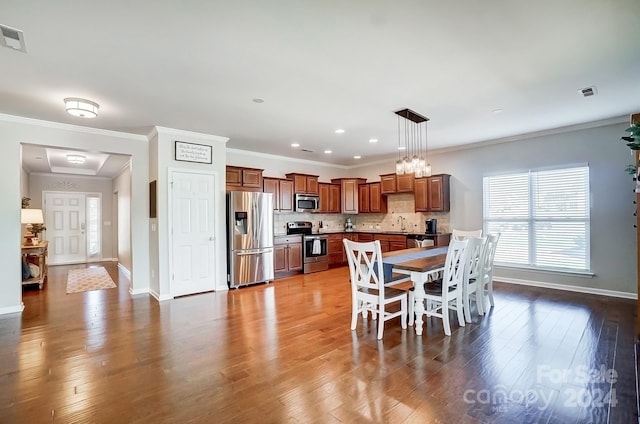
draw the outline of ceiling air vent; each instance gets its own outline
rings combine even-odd
[[[16,50],[18,50],[26,53],[26,46],[24,40],[24,36],[23,31],[6,26],[0,24],[0,29],[2,36],[0,40],[3,46]]]
[[[301,151],[310,153],[314,153],[313,152],[312,150],[304,149],[305,148],[301,149]]]
[[[583,96],[584,97],[588,97],[593,96],[597,94],[597,91],[595,86],[591,86],[593,87],[589,87],[581,89],[580,91]]]

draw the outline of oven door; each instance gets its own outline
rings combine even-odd
[[[304,255],[304,260],[308,262],[327,258],[328,248],[328,240],[327,236],[304,236],[304,245],[303,249]]]

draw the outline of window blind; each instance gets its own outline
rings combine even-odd
[[[590,266],[589,183],[589,170],[588,166],[533,171],[506,175],[483,177],[483,208],[485,233],[501,233],[495,257],[496,264],[537,267],[547,269],[564,269],[588,271]]]

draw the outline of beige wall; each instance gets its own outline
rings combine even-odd
[[[130,167],[126,167],[114,178],[112,191],[117,199],[117,255],[119,266],[123,267],[130,273],[133,269],[133,265],[131,247],[132,236],[131,225],[131,206],[132,202],[131,189],[131,172]],[[135,289],[131,288],[132,292]]]

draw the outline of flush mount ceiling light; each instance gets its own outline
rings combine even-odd
[[[75,164],[82,164],[86,161],[86,157],[82,155],[74,154],[70,154],[66,156],[68,162]]]
[[[398,119],[398,150],[405,150],[406,154],[404,158],[400,158],[400,153],[396,165],[396,175],[414,174],[415,178],[420,178],[424,176],[431,176],[431,167],[428,161],[427,124],[429,119],[409,109],[404,109],[396,112]],[[422,136],[424,127],[424,141]]]
[[[74,116],[85,118],[93,118],[97,116],[99,105],[92,101],[80,98],[65,98],[64,100],[66,108],[66,112]]]
[[[291,147],[295,148],[300,147],[300,144],[298,143],[291,143]]]
[[[369,143],[377,143],[378,141],[379,140],[375,138],[371,138],[370,140],[369,138]]]
[[[336,129],[335,132],[337,134],[342,134],[346,131],[343,129]]]

